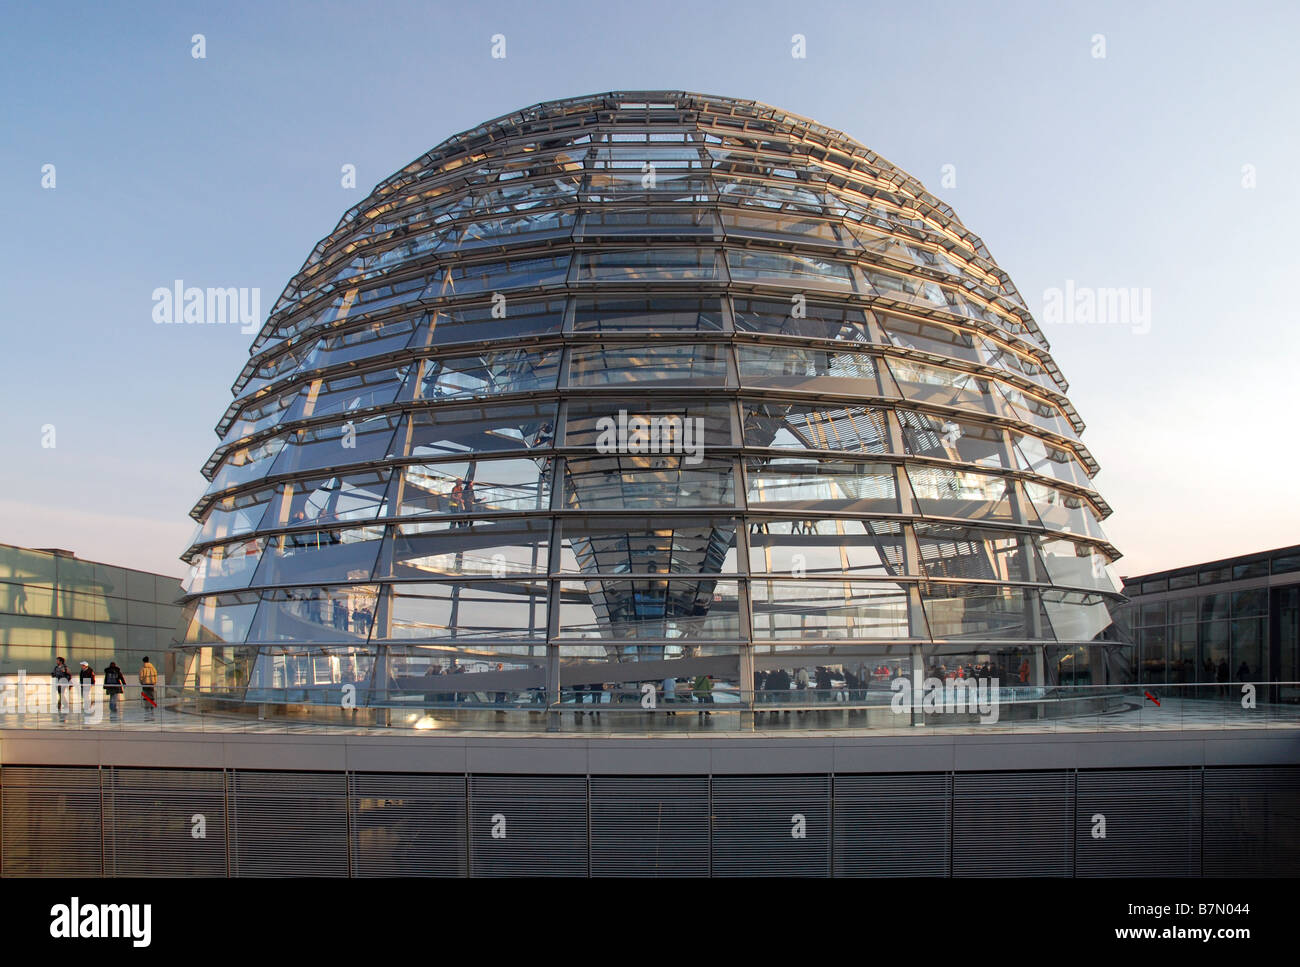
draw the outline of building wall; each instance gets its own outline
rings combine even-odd
[[[1293,766],[852,774],[662,776],[447,774],[5,765],[1,771],[0,875],[7,876],[709,876],[1052,876],[1056,877],[1292,875],[1300,861],[1300,768]],[[1105,816],[1105,837],[1098,836],[1097,816]]]
[[[1125,579],[1124,590],[1131,600],[1121,613],[1133,629],[1139,652],[1139,676],[1142,683],[1174,685],[1219,682],[1226,670],[1228,682],[1300,682],[1300,545],[1236,558]],[[1300,688],[1278,687],[1273,700],[1300,702]]]
[[[0,674],[12,674],[22,669],[34,674],[48,674],[58,656],[64,657],[75,674],[81,660],[87,660],[99,676],[110,661],[115,661],[132,677],[147,654],[165,675],[181,611],[175,603],[183,593],[179,580],[168,576],[79,559],[68,552],[0,545]]]

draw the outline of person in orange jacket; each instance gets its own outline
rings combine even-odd
[[[151,712],[157,705],[154,694],[154,690],[158,680],[157,668],[150,663],[148,656],[144,656],[142,665],[138,676],[141,687],[141,697]]]

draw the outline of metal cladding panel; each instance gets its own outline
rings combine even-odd
[[[950,819],[950,778],[945,774],[838,776],[834,777],[834,876],[902,877],[907,876],[945,876],[949,875]]]
[[[586,876],[588,872],[587,778],[581,777],[521,776],[473,776],[470,780],[471,873],[475,876]]]
[[[3,872],[6,877],[100,877],[103,873],[103,857],[100,771],[98,767],[74,767],[6,766],[3,771],[3,786],[0,809],[0,828],[2,832]]]
[[[348,876],[347,778],[345,773],[273,772],[235,771],[230,776],[231,843],[230,858],[232,876]]]
[[[352,776],[350,801],[354,876],[465,876],[467,872],[466,781],[463,776],[452,776],[360,773]]]
[[[831,866],[831,835],[830,776],[714,777],[712,784],[713,829],[712,842],[712,875],[717,876],[750,876],[777,875],[829,877]]]
[[[1206,768],[1204,776],[1203,875],[1208,876],[1295,876],[1300,869],[1300,767],[1224,767]]]
[[[961,773],[954,775],[952,834],[953,875],[993,877],[1072,876],[1073,774],[1064,771],[1032,773]]]
[[[709,870],[709,781],[707,777],[592,777],[590,783],[591,827],[591,872],[593,876],[708,876]]]
[[[109,876],[227,876],[226,808],[225,776],[221,770],[157,769],[112,767],[106,772],[104,786],[104,835],[105,873]]]
[[[1077,778],[1075,840],[1076,876],[1199,876],[1201,863],[1201,776],[1200,769],[1128,770],[1080,771]],[[1101,832],[1104,820],[1104,838],[1094,836],[1094,831]]]

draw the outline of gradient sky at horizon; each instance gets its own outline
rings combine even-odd
[[[1299,343],[1288,286],[1299,261],[1297,46],[1300,9],[1289,3],[1090,3],[1059,10],[1054,4],[509,3],[483,3],[145,4],[131,11],[83,4],[0,5],[0,203],[3,207],[3,416],[0,439],[0,543],[73,549],[80,557],[178,575],[193,525],[187,513],[207,485],[200,473],[252,339],[236,326],[156,326],[151,292],[180,278],[188,285],[260,288],[263,319],[316,242],[375,184],[452,134],[537,101],[617,89],[683,89],[765,101],[845,132],[917,177],[982,238],[1038,316],[1088,429],[1082,437],[1103,467],[1096,484],[1116,512],[1102,526],[1124,555],[1116,572],[1134,574],[1300,542],[1300,449],[1292,445]],[[1043,293],[1067,284],[1150,291],[1150,332],[1123,325],[1047,324]],[[358,188],[340,186],[341,165],[356,164]],[[491,58],[491,35],[506,35],[506,59]],[[57,165],[57,188],[41,188],[41,167]],[[206,59],[190,56],[194,33],[206,35]],[[790,56],[794,33],[806,35],[806,59]],[[56,448],[41,447],[44,424],[56,427]],[[1094,58],[1094,34],[1105,35],[1106,58]],[[942,185],[944,165],[955,166],[956,186]],[[1243,187],[1244,165],[1254,168],[1255,188]]]

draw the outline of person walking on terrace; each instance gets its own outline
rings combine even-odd
[[[108,698],[108,705],[110,718],[117,718],[119,697],[124,690],[125,679],[121,669],[116,663],[111,661],[105,671],[104,680],[104,690]]]
[[[144,656],[142,665],[138,676],[141,687],[141,697],[150,715],[157,706],[154,692],[158,679],[158,673],[156,667],[151,664],[148,656]]]
[[[93,703],[93,689],[96,683],[96,675],[88,661],[81,661],[79,679],[83,712],[91,707]]]
[[[63,657],[57,657],[55,666],[52,672],[52,676],[56,690],[57,700],[57,711],[62,712],[65,693],[71,680],[71,674]]]

